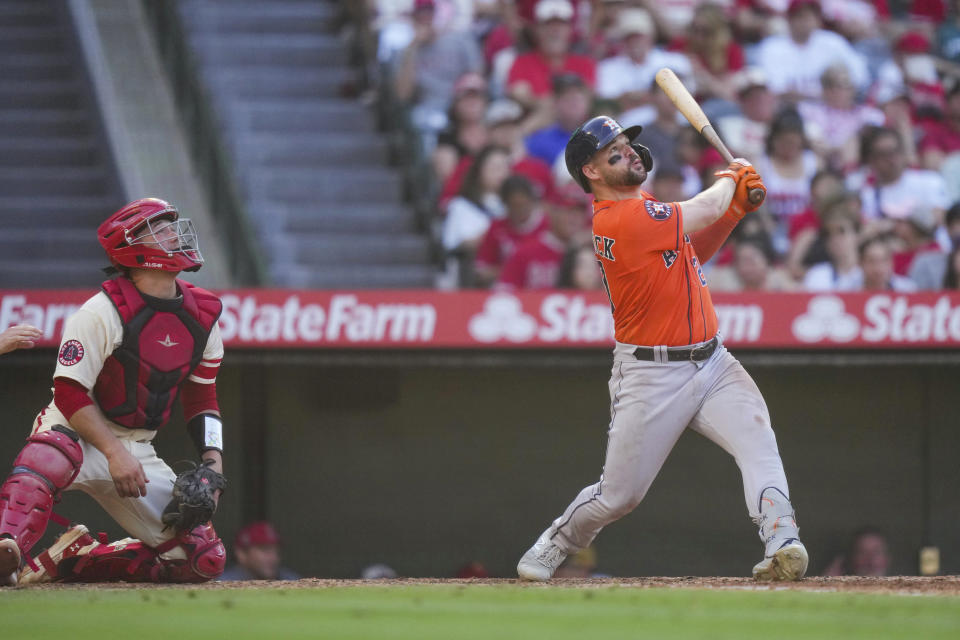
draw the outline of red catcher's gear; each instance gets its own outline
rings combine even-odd
[[[158,429],[167,422],[181,385],[199,364],[210,333],[222,310],[222,302],[213,294],[184,281],[176,280],[182,298],[167,300],[142,295],[129,279],[121,276],[103,283],[102,287],[117,309],[123,324],[123,336],[121,344],[105,362],[94,387],[94,397],[105,416],[117,424],[130,428]]]
[[[204,582],[217,578],[222,574],[226,559],[225,548],[211,525],[207,523],[180,535],[155,548],[149,547],[141,541],[129,538],[112,543],[94,545],[77,555],[63,558],[49,573],[52,579],[68,582],[102,582],[123,580],[129,582],[176,583],[193,583]],[[179,546],[185,551],[187,558],[182,560],[170,560],[162,558],[161,554]]]
[[[25,555],[43,535],[51,515],[54,502],[59,499],[60,492],[71,484],[78,474],[83,461],[83,453],[76,434],[65,427],[56,424],[52,429],[29,436],[26,444],[14,462],[13,470],[0,489],[0,536],[13,538]]]
[[[203,265],[203,258],[199,250],[197,235],[190,219],[180,217],[177,209],[166,201],[155,198],[144,198],[129,203],[111,216],[98,227],[98,239],[114,267],[121,267],[157,269],[171,272],[196,271]],[[161,233],[165,228],[164,220],[172,226],[175,233],[165,240]],[[137,239],[137,233],[146,227],[149,232]]]

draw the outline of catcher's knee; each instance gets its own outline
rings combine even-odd
[[[29,436],[26,444],[14,462],[13,470],[0,489],[0,534],[6,534],[16,539],[22,551],[28,551],[44,533],[55,501],[61,491],[69,486],[79,473],[83,460],[83,455],[78,436],[67,428],[58,425],[49,430]]]

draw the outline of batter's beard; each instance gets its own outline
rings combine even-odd
[[[628,167],[625,173],[608,181],[609,185],[614,187],[627,186],[641,186],[647,177],[647,172],[645,168],[633,169],[632,167]]]

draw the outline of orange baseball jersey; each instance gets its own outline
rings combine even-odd
[[[603,273],[604,285],[609,296],[614,320],[616,341],[627,344],[653,346],[683,346],[711,339],[718,330],[717,318],[701,266],[688,237],[683,232],[682,211],[679,204],[659,202],[643,191],[643,197],[619,201],[594,201],[593,234],[594,248]]]

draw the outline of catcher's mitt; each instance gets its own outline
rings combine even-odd
[[[224,489],[226,485],[226,477],[207,466],[213,462],[209,461],[179,474],[174,484],[172,498],[164,510],[161,518],[166,528],[172,526],[179,532],[186,532],[210,521],[217,508],[216,491]]]

